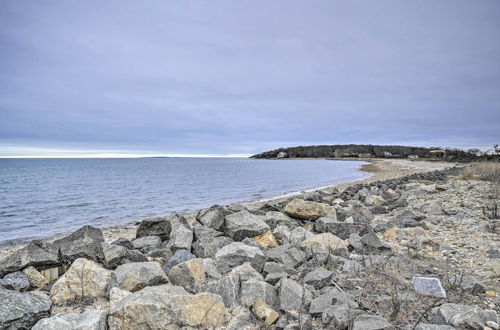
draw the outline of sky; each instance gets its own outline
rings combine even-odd
[[[0,2],[0,156],[83,157],[91,155],[106,157],[150,155],[246,155],[286,146],[351,143],[454,147],[489,147],[500,141],[500,0],[383,1],[293,1],[217,1],[96,1],[6,0]]]

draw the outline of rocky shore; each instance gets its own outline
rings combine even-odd
[[[32,242],[8,253],[0,260],[0,329],[350,329],[360,330],[393,329],[499,329],[500,252],[497,187],[491,182],[463,178],[460,174],[461,168],[433,163],[401,161],[397,163],[375,162],[371,168],[379,174],[364,181],[261,202],[211,207],[193,214],[144,219],[136,228],[104,232],[88,225],[69,235],[50,240]]]

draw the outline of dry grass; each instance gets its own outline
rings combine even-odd
[[[476,163],[469,166],[464,169],[459,176],[462,180],[470,180],[472,179],[490,181],[496,183],[500,183],[500,163],[496,162],[485,162],[483,163]]]
[[[361,168],[361,170],[369,173],[377,173],[381,172],[381,170],[379,166],[377,166],[377,164],[372,163],[370,164],[362,165]]]

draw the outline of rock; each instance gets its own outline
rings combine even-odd
[[[311,232],[302,227],[295,227],[290,233],[290,238],[289,240],[291,244],[299,244],[303,241],[312,237],[313,235]]]
[[[103,235],[100,229],[88,225],[81,228],[69,235],[55,241],[53,243],[59,250],[59,259],[64,263],[71,263],[79,258],[84,258],[92,260],[96,262],[103,262],[104,258],[104,254],[101,245],[104,241]]]
[[[279,225],[274,228],[273,233],[273,234],[280,246],[281,245],[290,243],[291,235],[291,231],[289,227],[283,225]]]
[[[48,282],[42,274],[36,270],[33,266],[29,266],[23,270],[27,277],[31,287],[35,289],[39,289],[44,287]]]
[[[161,246],[161,240],[159,236],[143,236],[145,237],[138,238],[132,241],[132,243],[135,249],[141,249],[143,250],[157,248]]]
[[[204,258],[203,261],[203,265],[205,269],[205,274],[207,278],[207,280],[218,279],[222,277],[216,263],[214,259],[210,258]]]
[[[280,272],[278,273],[272,273],[268,274],[265,278],[265,282],[270,284],[273,285],[274,285],[279,282],[282,278],[288,278],[289,274],[285,272]]]
[[[330,294],[326,293],[319,296],[311,301],[310,307],[309,309],[309,313],[313,315],[317,315],[321,314],[326,310],[332,306],[335,302],[334,297]]]
[[[283,211],[288,215],[292,217],[304,220],[315,220],[321,217],[328,217],[336,220],[336,214],[335,210],[331,206],[327,204],[301,200],[302,199],[295,199],[288,203]]]
[[[315,223],[315,230],[321,233],[326,233],[328,232],[341,238],[342,239],[347,239],[351,234],[356,233],[360,233],[366,226],[366,224],[360,223],[350,223],[338,221],[325,217],[320,217],[322,218],[317,219]]]
[[[347,329],[354,319],[358,316],[365,313],[364,311],[349,308],[344,305],[332,305],[324,310],[321,316],[322,322],[330,328],[335,329]]]
[[[494,330],[498,330],[500,329],[500,325],[496,322],[492,321],[487,321],[486,324],[487,327],[489,327]]]
[[[414,277],[412,281],[414,289],[418,293],[429,296],[433,296],[433,297],[446,299],[446,293],[444,289],[441,284],[440,280],[436,278],[422,277]]]
[[[102,243],[102,245],[104,256],[104,265],[108,268],[113,269],[122,264],[132,262],[147,262],[148,258],[143,254],[136,250],[129,250],[123,246],[112,244]]]
[[[369,232],[362,236],[361,241],[363,244],[370,248],[380,250],[390,250],[390,248],[387,244],[383,243],[373,231],[369,231]]]
[[[423,210],[426,213],[433,215],[440,215],[444,214],[444,212],[441,206],[438,204],[434,202],[424,207]]]
[[[239,266],[238,266],[231,270],[230,274],[239,276],[241,282],[246,281],[252,279],[260,280],[260,281],[264,280],[262,274],[257,271],[252,267],[250,262],[246,262]]]
[[[261,299],[257,299],[253,301],[252,306],[252,310],[257,318],[264,321],[265,324],[269,326],[275,323],[279,317],[279,313],[276,312],[272,307],[267,304]]]
[[[178,264],[185,261],[196,258],[196,256],[189,252],[185,250],[177,250],[174,254],[166,263],[163,268],[164,271],[167,275],[173,267]]]
[[[224,218],[225,212],[223,206],[215,205],[207,209],[199,211],[196,217],[197,220],[203,225],[218,231],[223,229],[224,223]]]
[[[51,301],[47,295],[38,291],[19,293],[13,291],[13,292],[2,298],[0,306],[0,329],[6,329],[10,330],[19,329],[30,329],[41,319],[49,316],[52,305]]]
[[[448,325],[441,325],[429,324],[425,324],[419,323],[415,328],[415,330],[455,330],[457,329]]]
[[[147,286],[151,286],[168,283],[168,279],[158,262],[135,262],[121,265],[116,268],[115,273],[117,282],[120,289],[132,292],[138,291]]]
[[[224,317],[226,310],[220,296],[210,293],[200,293],[196,295],[191,295],[185,292],[182,288],[169,285],[162,285],[155,287],[147,287],[130,295],[124,299],[109,312],[108,323],[110,330],[127,329],[179,329],[183,327],[213,328],[222,326],[224,323]]]
[[[251,238],[262,234],[266,232],[270,231],[270,227],[263,221],[261,217],[252,214],[245,210],[239,212],[228,215],[225,218],[224,230],[226,235],[230,237],[236,241],[240,241],[247,237]]]
[[[306,261],[306,254],[301,250],[292,246],[288,244],[286,245],[282,245],[270,250],[266,251],[266,256],[270,259],[282,263],[285,267],[286,271],[289,272],[293,270],[304,262]]]
[[[50,243],[34,240],[24,247],[14,252],[6,258],[0,259],[0,276],[3,276],[9,273],[21,270],[27,267],[31,266],[48,268],[59,264],[57,247]]]
[[[148,218],[143,220],[138,227],[136,233],[136,238],[140,238],[150,236],[158,236],[162,241],[166,240],[170,237],[170,233],[172,229],[170,221],[168,219],[161,217],[157,217],[155,218]]]
[[[107,298],[110,289],[116,285],[116,278],[113,272],[90,260],[80,258],[75,260],[65,274],[60,277],[52,287],[50,293],[51,300],[54,304],[59,306],[74,303],[90,303],[99,298]]]
[[[2,286],[7,289],[10,289],[18,291],[25,291],[29,289],[30,287],[30,283],[28,277],[24,272],[18,271],[6,275],[1,279],[0,280],[0,286]]]
[[[193,232],[185,227],[181,225],[175,230],[171,236],[169,241],[164,245],[173,251],[179,250],[181,249],[189,251],[191,250],[191,246],[193,239]]]
[[[477,306],[471,306],[459,304],[446,303],[437,308],[436,312],[431,323],[449,325],[459,328],[472,329],[482,329],[488,321],[498,322],[498,317],[496,312],[492,310],[484,310]]]
[[[252,238],[252,240],[256,242],[264,248],[274,248],[278,246],[276,239],[272,233],[273,232],[267,232],[263,234]]]
[[[202,259],[196,258],[178,264],[172,268],[168,274],[168,276],[172,284],[176,285],[181,286],[189,292],[194,293],[198,292],[205,283],[206,281],[205,271]]]
[[[87,310],[82,313],[56,314],[48,318],[40,319],[32,329],[33,330],[47,330],[45,329],[58,330],[76,329],[87,330],[107,330],[107,316],[105,311],[99,310]]]
[[[293,228],[300,225],[300,221],[295,220],[280,212],[276,211],[267,211],[264,217],[264,220],[273,230],[279,226],[285,226],[283,227]]]
[[[250,262],[253,268],[259,271],[261,270],[265,261],[265,257],[261,250],[255,247],[252,247],[240,242],[236,242],[227,245],[223,247],[217,252],[215,256],[215,260],[219,268],[223,274],[227,273],[229,271],[233,268],[246,262]]]
[[[337,220],[341,222],[347,221],[347,219],[352,218],[352,223],[369,224],[374,218],[373,214],[366,208],[362,206],[350,206],[348,207],[344,207],[337,210],[337,218],[332,220]]]
[[[213,229],[208,227],[199,225],[200,226],[195,226],[193,229],[194,237],[196,241],[199,240],[206,238],[210,238],[219,237],[224,235],[224,233]]]
[[[286,272],[285,266],[283,264],[275,262],[266,262],[264,265],[263,270],[263,274],[278,273],[282,272]]]
[[[233,308],[237,307],[239,304],[239,300],[240,280],[238,275],[226,275],[220,278],[218,281],[207,284],[203,287],[203,291],[218,294],[220,295],[226,307]]]
[[[386,319],[380,316],[376,315],[372,315],[364,314],[365,315],[360,315],[355,318],[353,322],[353,330],[392,330],[396,328],[390,324]]]
[[[222,236],[224,237],[204,237],[195,242],[192,247],[194,252],[197,256],[201,258],[205,258],[214,257],[217,251],[224,246],[234,242],[231,238]]]
[[[130,291],[123,290],[118,288],[119,287],[113,287],[110,291],[109,296],[110,308],[112,309],[122,300],[132,294]]]
[[[340,249],[347,249],[348,244],[349,243],[330,233],[321,233],[323,234],[318,234],[302,242],[301,246],[305,247],[309,247],[318,248],[330,253],[332,253]]]
[[[304,278],[304,283],[312,285],[316,288],[319,289],[325,286],[329,283],[331,278],[333,274],[333,272],[329,271],[324,268],[320,267],[319,267],[306,274]]]
[[[306,289],[298,283],[290,279],[282,279],[279,283],[279,308],[284,311],[296,310],[307,311],[311,302],[312,298],[312,294]]]
[[[225,328],[225,330],[241,330],[239,329],[251,330],[258,329],[257,321],[254,316],[249,309],[241,306],[237,306],[233,311],[230,319]]]
[[[274,307],[278,307],[279,303],[277,292],[274,286],[262,281],[254,279],[249,280],[241,283],[240,294],[239,293],[241,304],[245,306],[250,306],[254,300],[259,298],[264,300],[269,305]]]
[[[132,250],[134,249],[133,245],[131,241],[127,239],[122,237],[123,238],[119,238],[111,242],[112,245],[116,245],[124,247],[127,249]]]

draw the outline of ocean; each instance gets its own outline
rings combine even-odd
[[[357,161],[310,160],[260,160],[240,158],[139,158],[135,159],[0,159],[0,245],[46,237],[68,232],[87,224],[99,227],[107,227],[139,221],[146,217],[167,215],[173,212],[187,212],[217,204],[224,205],[237,202],[245,202],[273,198],[284,194],[361,179],[370,175],[358,169],[365,162]]]

